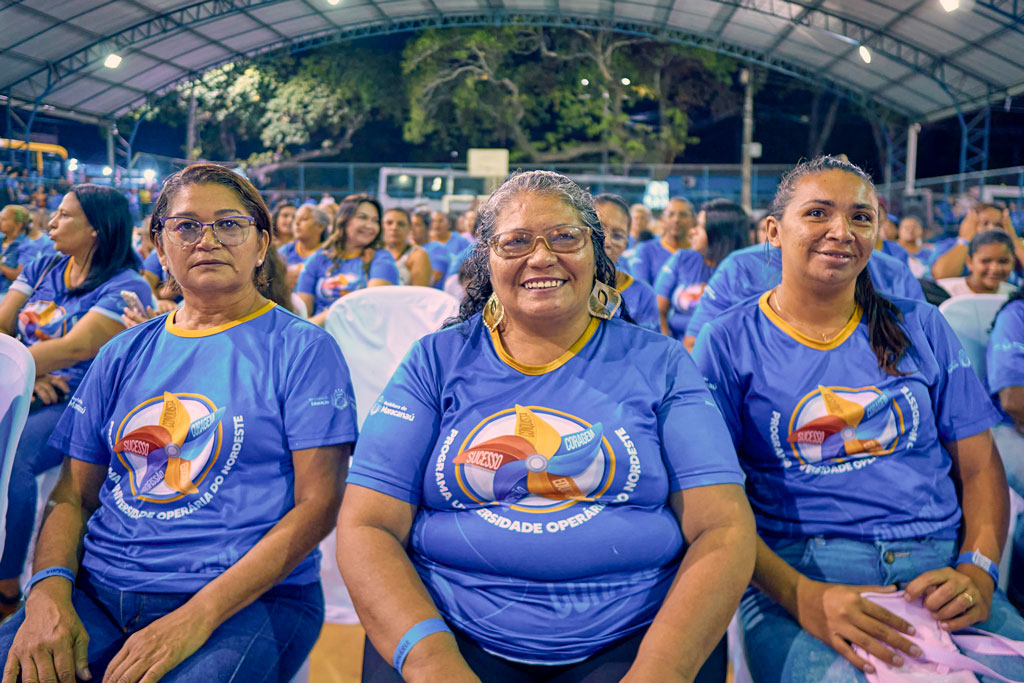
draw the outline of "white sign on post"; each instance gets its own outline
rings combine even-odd
[[[468,152],[467,160],[468,168],[468,174],[473,177],[494,178],[504,179],[509,174],[509,149],[470,148]]]

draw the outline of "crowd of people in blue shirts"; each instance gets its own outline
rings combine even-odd
[[[315,644],[324,615],[317,545],[336,526],[339,565],[367,636],[363,681],[724,681],[724,629],[738,609],[750,673],[759,681],[861,681],[926,663],[921,629],[863,595],[895,593],[924,606],[941,634],[976,626],[1007,641],[1024,641],[1020,584],[1008,596],[997,585],[1009,511],[1008,485],[1024,496],[1024,246],[1004,206],[978,203],[961,216],[956,235],[928,236],[920,216],[890,216],[866,173],[844,159],[820,156],[786,173],[768,213],[757,221],[733,201],[672,198],[658,216],[613,194],[590,195],[563,175],[541,171],[514,174],[486,202],[459,215],[384,206],[368,195],[269,206],[248,181],[220,165],[196,164],[170,176],[141,223],[124,193],[86,183],[70,187],[51,216],[13,203],[0,210],[0,331],[20,339],[34,359],[36,378],[29,415],[13,458],[3,464],[0,575],[2,681],[55,680],[290,680]],[[382,285],[443,289],[460,300],[459,314],[413,346],[358,429],[346,358],[323,328],[332,305],[350,293]],[[984,385],[935,304],[976,293],[1006,298],[992,325]],[[60,467],[24,588],[37,505],[35,477]],[[1024,658],[981,653],[970,659],[1011,678],[1024,676]]]

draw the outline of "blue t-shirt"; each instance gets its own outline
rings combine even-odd
[[[35,247],[25,234],[20,234],[6,247],[0,248],[0,264],[10,268],[17,268],[26,266],[37,258],[37,251]],[[6,293],[14,281],[0,274],[0,295]]]
[[[174,326],[170,313],[121,333],[103,347],[51,436],[50,445],[76,459],[109,467],[99,495],[100,506],[88,521],[82,564],[101,582],[123,591],[194,593],[238,561],[295,505],[292,451],[355,441],[356,431],[353,398],[347,367],[336,343],[322,330],[269,303],[254,314],[216,328],[191,332]],[[319,551],[312,552],[281,583],[302,585],[317,582]]]
[[[618,278],[618,289],[630,315],[635,323],[646,329],[656,332],[660,332],[660,319],[654,290],[644,282],[635,279],[627,273],[620,271]]]
[[[987,348],[986,359],[988,388],[997,407],[1001,407],[998,395],[1000,391],[1012,386],[1024,386],[1024,299],[1018,299],[1007,304],[997,315]],[[1003,421],[1013,425],[1013,419],[1003,410]]]
[[[451,259],[456,259],[460,253],[472,244],[470,240],[458,233],[453,231],[450,234],[448,241],[444,243],[440,243],[447,251]]]
[[[893,257],[905,264],[908,264],[910,255],[908,251],[896,241],[884,240],[882,243],[881,252]]]
[[[758,244],[732,252],[715,269],[691,318],[686,332],[687,336],[697,336],[702,326],[735,304],[773,288],[781,283],[782,273],[781,250],[765,244]],[[880,294],[925,301],[921,285],[907,266],[886,254],[875,251],[870,257],[867,267],[876,289]]]
[[[443,616],[491,653],[519,661],[553,663],[579,661],[652,622],[680,563],[684,540],[668,502],[670,492],[707,485],[743,482],[726,427],[685,349],[674,341],[622,321],[592,319],[586,331],[565,354],[545,366],[525,366],[513,360],[478,317],[425,337],[414,345],[373,407],[361,433],[347,481],[419,506],[409,540],[411,560]]]
[[[161,264],[157,250],[153,249],[143,261],[142,271],[151,273],[156,276],[160,282],[166,281],[166,272]]]
[[[30,244],[34,246],[36,253],[39,258],[45,258],[57,254],[52,239],[44,233],[34,240],[29,240]]]
[[[142,277],[133,270],[123,270],[90,292],[78,295],[69,294],[71,257],[61,255],[54,263],[54,258],[37,258],[25,267],[10,289],[26,295],[28,299],[18,314],[18,337],[27,346],[66,335],[86,313],[95,312],[121,323],[121,315],[126,305],[120,293],[123,289],[136,293],[144,306],[152,305],[151,289]],[[87,359],[53,373],[66,377],[71,390],[78,385],[93,360]]]
[[[393,256],[385,249],[377,249],[367,271],[362,256],[335,260],[319,249],[307,258],[298,279],[295,292],[313,295],[315,299],[315,307],[310,316],[327,309],[336,301],[346,294],[367,287],[369,280],[378,279],[385,280],[396,286],[399,282],[398,269]]]
[[[681,249],[670,257],[660,271],[654,285],[654,291],[657,296],[667,298],[671,304],[668,319],[669,327],[674,338],[681,339],[685,336],[688,323],[694,312],[709,279],[713,272],[713,268],[705,262],[703,257],[699,252],[688,249]]]
[[[635,277],[653,286],[658,275],[663,265],[674,253],[664,246],[660,239],[651,239],[640,243],[635,247],[624,252],[623,256],[631,274]]]
[[[301,247],[298,241],[292,241],[281,246],[278,250],[279,255],[281,256],[287,266],[303,264],[315,251],[304,256],[300,253]]]
[[[963,439],[988,429],[1000,420],[952,329],[933,305],[906,299],[891,299],[902,313],[911,348],[898,367],[908,375],[894,378],[879,369],[860,310],[832,342],[820,344],[792,329],[767,305],[768,293],[744,301],[702,328],[693,355],[725,417],[747,478],[747,491],[761,535],[770,546],[818,535],[873,541],[926,537],[955,539],[961,515],[951,471],[952,460],[941,443]]]
[[[453,271],[451,267],[451,263],[452,257],[445,245],[435,241],[423,244],[423,248],[427,251],[431,264],[432,270],[440,272],[442,277],[432,286],[443,291],[445,282],[449,275],[457,275],[457,268]]]

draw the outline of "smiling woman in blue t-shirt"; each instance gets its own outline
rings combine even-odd
[[[381,224],[381,206],[375,199],[367,196],[348,197],[341,203],[335,217],[331,234],[321,247],[308,257],[299,276],[296,291],[310,312],[310,321],[322,326],[331,304],[350,292],[369,287],[399,284],[399,272],[394,258],[384,245]]]
[[[6,659],[5,679],[58,680],[90,679],[114,681],[288,681],[295,675],[320,633],[324,608],[316,547],[334,523],[340,496],[339,479],[356,434],[348,370],[336,344],[326,333],[274,304],[266,257],[271,244],[271,218],[255,187],[228,168],[198,163],[169,176],[155,205],[151,230],[162,259],[183,293],[183,307],[133,327],[100,350],[49,442],[66,455],[36,547],[32,587],[23,610],[0,628],[0,661]]]
[[[615,270],[603,248],[604,232],[589,194],[556,172],[536,171],[512,176],[480,211],[480,239],[467,263],[471,275],[457,321],[416,343],[374,405],[360,435],[339,520],[339,564],[368,638],[362,680],[507,683],[522,680],[609,681],[692,681],[721,638],[751,573],[753,526],[727,429],[685,350],[671,340],[616,317]]]
[[[996,585],[996,569],[1005,540],[1008,510],[1006,478],[989,429],[999,418],[951,329],[934,307],[921,301],[877,295],[867,266],[878,231],[879,207],[874,185],[859,167],[831,156],[801,163],[781,180],[766,226],[769,240],[781,253],[782,278],[779,285],[730,308],[702,328],[693,355],[724,415],[747,478],[747,492],[757,520],[759,537],[753,585],[740,606],[747,660],[757,682],[861,681],[872,668],[863,651],[895,666],[920,653],[903,635],[910,633],[907,623],[860,595],[865,591],[890,592],[903,585],[908,600],[920,599],[943,629],[954,631],[973,625],[1017,639],[1024,637],[1024,623]],[[990,665],[1013,677],[1024,675],[1024,658]]]

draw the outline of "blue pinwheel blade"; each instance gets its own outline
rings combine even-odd
[[[529,494],[526,484],[528,472],[525,461],[519,460],[502,465],[496,472],[493,481],[494,498],[500,502],[510,498],[517,500]]]
[[[204,416],[196,420],[191,423],[186,437],[183,443],[187,443],[198,440],[203,436],[213,430],[219,422],[225,411],[224,406],[217,409],[214,413]]]
[[[143,475],[140,480],[139,489],[140,493],[146,493],[152,490],[164,480],[168,458],[165,449],[158,449],[149,453],[147,457],[147,466]]]
[[[563,436],[561,446],[554,456],[549,460],[547,471],[553,475],[564,476],[572,476],[580,474],[587,468],[594,458],[599,447],[603,436],[603,425],[599,422],[587,429],[573,434]]]

